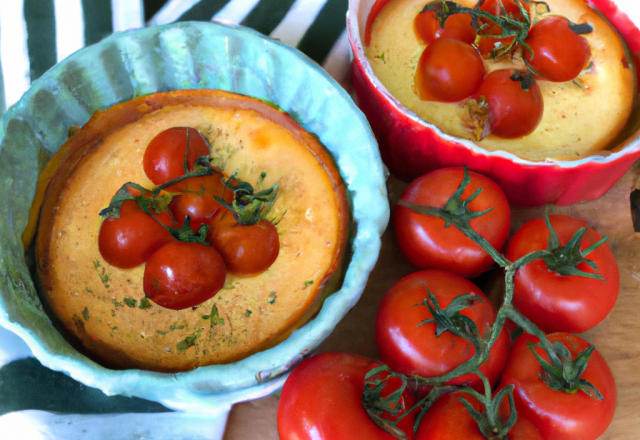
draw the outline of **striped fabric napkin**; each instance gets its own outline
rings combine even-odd
[[[344,86],[348,80],[349,47],[345,30],[346,0],[6,0],[5,0],[0,0],[0,114],[19,99],[33,81],[55,64],[82,47],[96,42],[114,32],[177,21],[199,20],[204,21],[214,20],[245,25],[299,49],[321,65]],[[222,439],[227,413],[201,415],[173,412],[154,402],[119,396],[109,397],[97,390],[86,387],[63,374],[46,369],[36,360],[22,340],[0,327],[0,440],[58,439],[62,440],[85,439],[113,440],[134,438],[160,440],[203,439],[213,440]]]

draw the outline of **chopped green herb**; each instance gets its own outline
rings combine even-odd
[[[137,300],[132,298],[124,298],[124,302],[127,306],[131,308],[135,308],[137,305]]]
[[[87,307],[85,307],[82,313],[83,316],[85,320],[89,320],[89,312]]]
[[[169,329],[169,331],[172,331],[184,329],[186,326],[186,324],[181,325],[173,324],[172,324]]]
[[[169,332],[167,332],[160,330],[156,330],[156,334],[157,333],[163,336],[167,334]]]
[[[313,284],[314,283],[313,280],[309,280],[304,282],[304,288],[306,289],[308,286]]]
[[[152,305],[148,299],[147,297],[143,297],[140,301],[140,303],[138,307],[140,309],[146,309],[151,307]]]
[[[249,318],[252,313],[252,311],[248,309],[245,312],[245,317]]]
[[[110,274],[106,273],[106,268],[102,266],[100,262],[96,259],[93,263],[94,269],[98,271],[98,276],[106,288],[110,287],[109,283],[110,281]],[[97,270],[102,267],[101,271]]]
[[[85,331],[84,323],[75,313],[72,318],[74,324],[79,333],[84,333]]]
[[[196,341],[199,336],[200,336],[201,330],[198,330],[198,331],[188,336],[183,340],[176,344],[176,349],[177,347],[178,351],[182,352],[186,351],[189,347],[196,345]]]
[[[224,319],[219,316],[219,312],[217,307],[215,304],[212,306],[211,313],[208,315],[204,315],[203,314],[202,319],[211,321],[210,322],[210,327],[213,327],[215,325],[223,325],[225,324]]]
[[[86,291],[92,295],[94,295],[94,294],[93,290],[92,290],[88,288],[86,288]]]
[[[115,300],[112,300],[113,303],[116,308],[120,307],[124,307],[123,304]]]

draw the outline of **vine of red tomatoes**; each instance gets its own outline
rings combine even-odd
[[[414,31],[418,39],[427,45],[419,59],[414,80],[415,91],[420,100],[443,102],[465,102],[474,135],[478,141],[491,134],[504,138],[516,138],[532,133],[542,119],[544,104],[537,80],[563,82],[574,80],[588,65],[591,57],[591,49],[583,34],[592,32],[591,25],[571,23],[568,19],[552,14],[550,10],[543,14],[536,13],[535,18],[528,0],[482,0],[473,8],[464,7],[452,1],[441,0],[427,4],[414,20]],[[495,70],[487,74],[483,59],[502,59],[510,56],[515,66],[509,69]],[[536,6],[547,6],[542,2],[536,2]]]
[[[277,259],[280,247],[277,228],[272,221],[266,219],[276,199],[279,185],[259,191],[234,176],[225,177],[220,171],[212,167],[209,161],[210,147],[205,137],[193,127],[174,127],[159,133],[148,145],[143,156],[143,167],[146,175],[157,186],[153,189],[147,189],[133,182],[124,184],[100,215],[105,219],[100,228],[98,243],[100,253],[107,263],[122,269],[128,269],[146,263],[143,284],[146,297],[162,307],[177,310],[195,306],[213,297],[223,286],[228,272],[238,276],[254,276],[267,270]]]
[[[614,378],[607,364],[595,347],[577,335],[553,331],[583,331],[598,324],[612,308],[618,294],[618,268],[605,240],[583,221],[565,216],[550,216],[527,223],[507,241],[510,225],[509,204],[502,204],[501,188],[482,175],[458,168],[436,170],[414,181],[401,196],[393,212],[394,228],[403,254],[424,269],[400,279],[382,298],[376,318],[376,343],[383,366],[372,367],[368,374],[354,376],[339,366],[359,357],[345,353],[311,357],[294,370],[283,389],[278,415],[279,434],[282,440],[328,440],[359,437],[353,432],[371,432],[371,421],[379,427],[365,438],[438,439],[538,440],[543,439],[594,440],[611,424],[617,400]],[[473,282],[455,274],[475,260],[456,259],[449,262],[450,271],[443,269],[437,259],[416,260],[415,254],[441,241],[451,240],[451,254],[470,245],[464,239],[480,250],[504,272],[504,299],[498,311]],[[343,393],[346,385],[363,387],[364,392],[351,397]],[[365,422],[355,416],[353,406],[370,414]],[[417,403],[410,405],[406,395],[408,388],[416,393]],[[342,411],[325,417],[328,406]],[[331,378],[322,373],[327,367],[335,371]],[[486,199],[495,204],[474,203]],[[317,403],[322,388],[322,404]]]

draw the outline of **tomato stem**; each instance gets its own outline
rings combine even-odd
[[[236,176],[237,172],[222,183],[234,193],[234,198],[232,202],[228,203],[221,198],[216,196],[215,199],[226,208],[232,211],[235,219],[239,224],[250,226],[265,218],[271,210],[275,202],[278,193],[279,183],[277,182],[271,187],[257,192],[250,183],[239,180]],[[261,185],[266,175],[263,171],[258,181],[258,185]]]

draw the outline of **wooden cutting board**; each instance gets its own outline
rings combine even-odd
[[[618,393],[618,402],[615,417],[610,427],[600,439],[605,440],[633,439],[640,436],[640,374],[636,374],[640,363],[640,321],[638,310],[640,306],[640,233],[634,232],[630,196],[633,189],[639,188],[640,165],[636,164],[611,190],[598,200],[564,207],[549,206],[534,208],[512,208],[512,233],[528,220],[543,216],[545,211],[551,213],[562,213],[587,220],[591,226],[603,235],[609,235],[609,244],[620,266],[621,285],[618,302],[609,316],[595,328],[582,335],[594,344],[607,361],[615,376]],[[416,270],[404,260],[397,246],[392,231],[388,229],[382,237],[382,248],[378,263],[374,269],[360,301],[345,317],[330,336],[316,352],[344,351],[376,358],[377,354],[374,338],[374,324],[377,307],[383,295],[400,278]],[[278,403],[278,393],[258,400],[235,405],[230,414],[224,440],[243,440],[249,438],[257,440],[278,440],[276,416]],[[390,200],[394,203],[407,185],[391,177],[388,182]]]

